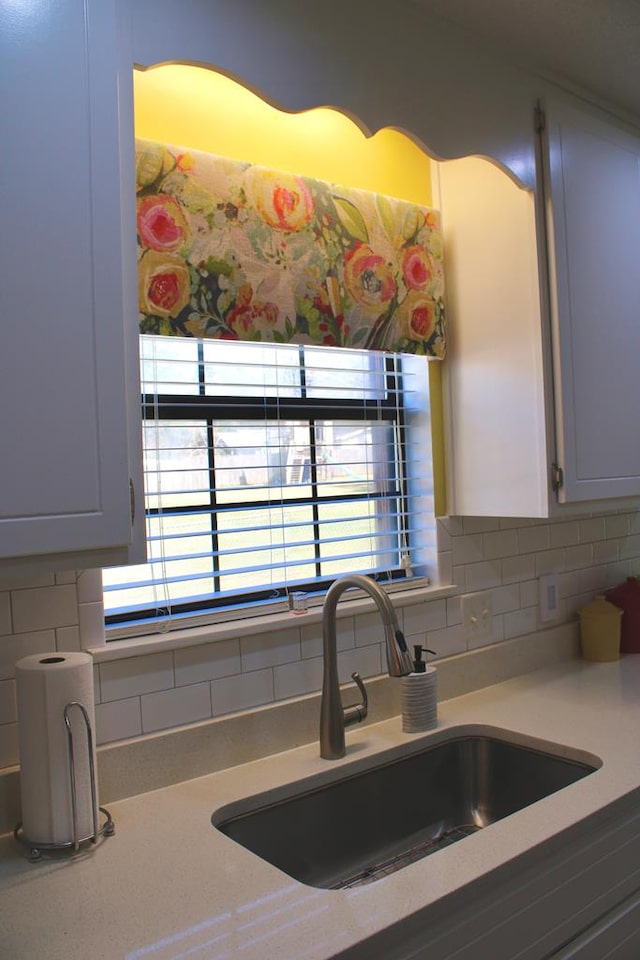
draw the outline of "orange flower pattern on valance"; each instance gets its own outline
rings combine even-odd
[[[140,328],[143,333],[284,343],[289,342],[396,351],[442,358],[445,354],[442,247],[438,212],[408,202],[153,141],[136,141],[138,260]]]

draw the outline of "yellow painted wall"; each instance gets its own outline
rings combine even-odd
[[[407,135],[388,128],[370,136],[352,119],[335,109],[325,107],[294,114],[279,110],[233,80],[206,68],[182,64],[169,64],[134,72],[135,133],[138,137],[171,143],[361,189],[365,189],[428,206],[432,203],[430,159]],[[429,367],[432,402],[432,424],[436,513],[444,514],[444,465],[440,375],[439,364],[431,363]]]
[[[427,206],[431,205],[431,178],[429,157],[405,135],[395,130],[385,128],[369,138],[353,120],[333,108],[319,108],[295,114],[278,110],[235,81],[206,68],[180,64],[171,64],[134,72],[135,128],[137,136],[172,143],[333,182],[386,194]]]

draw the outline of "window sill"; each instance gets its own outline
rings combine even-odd
[[[105,662],[220,641],[274,632],[309,624],[321,623],[322,617],[322,603],[317,604],[303,613],[284,611],[231,621],[213,623],[200,627],[191,627],[166,633],[160,632],[143,636],[117,640],[104,645],[89,645],[86,649],[93,657],[95,662]],[[456,585],[432,586],[424,582],[389,591],[394,607],[401,608],[421,602],[439,599],[453,595],[457,589]],[[341,598],[337,610],[338,619],[376,610],[375,601],[361,593],[359,596]]]

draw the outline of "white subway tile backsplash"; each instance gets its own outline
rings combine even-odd
[[[452,545],[452,557],[454,565],[460,565],[478,562],[484,559],[483,546],[483,537],[480,533],[475,535],[467,535],[454,538]]]
[[[496,518],[472,517],[463,517],[463,529],[465,534],[484,533],[500,529],[500,520]]]
[[[601,517],[584,518],[580,522],[580,538],[582,542],[593,542],[605,539],[605,518]]]
[[[213,715],[217,716],[248,709],[272,702],[274,698],[274,678],[272,669],[265,669],[212,681],[211,686]]]
[[[518,550],[520,554],[527,553],[534,553],[539,551],[546,550],[549,546],[549,524],[539,524],[518,530]]]
[[[576,546],[568,547],[565,554],[566,569],[578,569],[586,566],[590,566],[594,561],[593,556],[593,545],[589,543]]]
[[[598,590],[603,588],[603,582],[606,577],[606,567],[593,567],[579,572],[579,593],[589,593],[592,599],[594,593]]]
[[[509,639],[535,632],[537,625],[537,609],[535,606],[504,614],[504,639]]]
[[[496,559],[467,565],[465,568],[466,588],[467,592],[474,592],[482,590],[490,589],[501,584],[502,578],[501,561]]]
[[[457,516],[444,516],[437,520],[438,529],[444,528],[451,537],[455,537],[463,535],[464,531],[464,518]]]
[[[581,516],[570,516],[558,517],[552,520],[548,520],[544,522],[548,530],[550,548],[557,546],[567,546],[580,542],[580,525],[582,521],[588,518],[588,514]]]
[[[139,697],[130,698],[97,705],[95,709],[97,742],[101,744],[118,740],[139,736],[142,732],[141,702]]]
[[[80,630],[78,626],[72,626],[68,627],[60,627],[55,630],[56,640],[56,650],[68,652],[77,651],[81,651],[80,636]]]
[[[17,721],[17,712],[16,689],[15,680],[5,680],[0,682],[0,724],[12,723]]]
[[[495,615],[519,609],[521,605],[520,583],[513,583],[492,589],[491,593],[492,603],[492,610]]]
[[[40,587],[54,585],[55,581],[55,577],[53,573],[47,573],[33,574],[26,571],[22,573],[8,574],[0,573],[0,591],[11,591],[20,589]]]
[[[321,624],[315,623],[302,625],[300,633],[301,641],[301,652],[302,660],[322,656],[323,645]],[[343,650],[353,648],[355,644],[355,635],[354,618],[348,617],[336,620],[336,632],[337,650]]]
[[[535,568],[535,554],[525,554],[514,557],[506,558],[501,561],[501,565],[502,583],[517,582],[534,579],[536,575]]]
[[[56,585],[71,584],[76,584],[78,575],[75,570],[65,570],[60,572],[56,572],[54,576],[54,581]]]
[[[384,668],[386,672],[386,657],[383,651],[383,644],[376,643],[366,647],[359,647],[354,650],[340,653],[338,659],[338,669],[340,684],[354,683],[351,679],[351,675],[355,670],[364,678],[379,675]]]
[[[437,523],[437,548],[440,553],[452,550],[452,536],[449,527],[439,520]]]
[[[0,593],[0,636],[12,633],[11,605],[10,602],[10,593],[8,591]]]
[[[143,733],[147,733],[204,720],[212,716],[210,683],[206,682],[148,694],[141,697]]]
[[[640,574],[640,510],[612,511],[552,520],[444,517],[438,520],[439,564],[438,583],[455,585],[456,595],[397,608],[399,622],[410,645],[417,643],[435,650],[439,659],[473,648],[461,625],[460,599],[466,592],[491,591],[493,604],[492,634],[482,642],[495,643],[538,630],[538,576],[556,572],[561,600],[558,622],[576,617],[577,611],[597,593],[623,581],[628,574]],[[277,699],[319,692],[322,682],[322,624],[314,617],[291,618],[294,623],[285,630],[104,662],[94,669],[98,742],[103,743],[254,707]],[[101,572],[91,570],[53,575],[0,578],[0,766],[17,760],[14,662],[27,654],[78,649],[86,631],[94,639],[102,627]],[[354,669],[366,677],[386,671],[382,623],[376,609],[360,615],[340,607],[337,628],[340,679],[346,685]]]
[[[461,623],[457,625],[434,631],[429,635],[428,642],[429,648],[435,652],[436,658],[440,659],[464,652],[467,648],[467,643],[464,629]]]
[[[77,586],[78,596],[78,602],[83,603],[102,602],[103,598],[102,579],[102,575],[100,569],[92,569],[83,571],[78,574]]]
[[[602,576],[601,585],[596,589],[607,589],[623,582],[630,573],[629,565],[629,561],[620,561],[620,562],[607,565],[601,568],[602,572]]]
[[[488,560],[493,559],[513,556],[518,553],[518,535],[517,530],[512,529],[510,530],[501,530],[497,532],[486,533],[483,537],[483,550],[484,558]]]
[[[463,566],[452,566],[452,573],[451,582],[456,585],[456,593],[461,594],[467,592],[466,585],[466,567],[462,565]]]
[[[19,759],[18,734],[18,727],[17,723],[0,724],[0,768],[12,766],[18,763]]]
[[[504,632],[504,622],[505,614],[500,614],[492,617],[492,632],[493,642],[500,642],[505,639]],[[469,644],[469,649],[471,649],[471,644]]]
[[[593,545],[593,563],[597,565],[599,564],[615,562],[619,559],[619,548],[617,539],[609,539],[596,542]]]
[[[239,640],[226,640],[215,643],[180,649],[174,652],[176,687],[235,675],[241,673],[240,644]]]
[[[582,608],[593,599],[593,595],[589,593],[579,593],[562,600],[562,612],[567,620],[575,620]]]
[[[316,658],[293,662],[275,667],[273,671],[275,700],[279,700],[315,692],[321,688],[322,684],[323,667],[322,658]]]
[[[102,600],[98,601],[78,603],[80,633],[82,638],[83,647],[101,645],[104,641],[104,606]]]
[[[16,634],[70,625],[79,624],[76,588],[74,584],[15,590],[12,594],[12,609],[13,629]]]
[[[497,643],[504,639],[504,615],[501,614],[492,618],[491,633],[487,636],[470,637],[467,642],[467,649],[471,650]]]
[[[21,635],[11,635],[0,638],[0,680],[11,678],[15,676],[15,662],[24,657],[41,653],[46,654],[56,650],[55,630],[45,630]]]
[[[520,529],[525,527],[534,525],[536,521],[531,519],[517,518],[500,518],[499,527],[501,530],[516,529]]]
[[[619,555],[621,560],[628,559],[640,555],[640,535],[636,534],[636,535],[626,537],[620,540],[619,547]]]
[[[572,596],[580,592],[581,588],[580,583],[580,573],[577,569],[563,574],[558,577],[558,589],[559,597],[562,599]],[[522,603],[523,607],[531,604]]]
[[[323,662],[321,657],[278,666],[274,669],[275,699],[279,700],[294,696],[298,696],[318,691],[322,685]],[[355,670],[364,678],[377,675],[382,671],[381,662],[380,643],[365,647],[360,647],[340,653],[338,659],[339,682],[343,684],[352,683],[351,675]],[[354,684],[353,688],[355,693],[353,700],[357,699],[357,691]]]
[[[173,655],[170,651],[102,663],[99,668],[101,689],[101,698],[103,702],[125,699],[134,696],[172,688],[174,684]]]
[[[565,571],[567,564],[565,549],[555,549],[553,550],[546,550],[536,554],[535,559],[535,570],[538,577],[554,573],[561,573]]]
[[[455,578],[451,550],[440,554],[438,558],[438,570],[436,582],[442,585],[459,584]]]
[[[355,619],[355,639],[356,647],[367,646],[384,640],[384,625],[379,613],[376,611],[369,613],[363,614]],[[400,628],[405,630],[403,615],[407,612],[399,610],[397,611]]]
[[[300,634],[298,629],[291,629],[280,632],[242,638],[240,644],[242,667],[243,672],[271,667],[299,660],[301,655],[300,642]]]
[[[519,583],[520,599],[520,607],[534,606],[538,600],[538,580],[528,580]]]
[[[549,525],[549,544],[552,549],[556,548],[573,546],[581,542],[580,531],[580,524],[578,520],[569,522],[556,523]]]
[[[618,538],[627,536],[630,528],[629,516],[625,514],[616,514],[605,517],[605,533],[607,538]]]
[[[447,626],[447,605],[446,598],[425,603],[408,606],[404,608],[403,628],[405,635],[411,635],[422,632],[429,632]]]
[[[460,596],[455,596],[446,599],[446,626],[454,626],[462,622],[461,607]]]

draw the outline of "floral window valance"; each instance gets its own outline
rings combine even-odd
[[[136,141],[138,254],[140,327],[144,333],[285,343],[291,342],[398,351],[443,358],[445,352],[442,249],[438,212],[408,202],[153,141]]]

